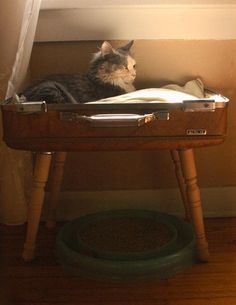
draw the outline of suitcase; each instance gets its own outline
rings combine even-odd
[[[191,148],[203,146],[220,144],[224,141],[226,133],[228,98],[209,90],[205,90],[205,98],[201,99],[182,93],[175,93],[167,97],[166,93],[171,90],[145,89],[119,96],[84,104],[47,104],[43,101],[23,101],[12,98],[6,101],[1,105],[3,117],[4,140],[10,148],[35,151],[71,151],[94,150],[98,151],[107,150],[134,150],[173,149]]]
[[[4,140],[9,147],[16,149],[29,150],[37,152],[30,203],[29,205],[27,230],[23,253],[24,260],[30,261],[34,258],[36,238],[44,196],[44,188],[47,181],[53,152],[55,166],[51,183],[52,187],[49,200],[49,216],[47,223],[49,228],[55,225],[55,211],[58,200],[64,165],[67,151],[141,150],[169,149],[175,166],[176,176],[185,208],[186,217],[192,220],[196,238],[196,245],[198,257],[201,261],[208,261],[209,254],[204,225],[199,188],[197,184],[197,176],[192,148],[203,146],[220,144],[225,140],[228,102],[227,98],[206,89],[205,97],[201,99],[176,92],[168,97],[156,92],[157,89],[144,89],[116,97],[85,104],[47,104],[43,101],[26,101],[16,98],[12,98],[6,101],[1,105],[3,117],[3,133]]]

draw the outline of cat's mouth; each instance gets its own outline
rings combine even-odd
[[[135,79],[133,79],[131,80],[123,82],[127,85],[132,84],[133,83]]]
[[[132,76],[124,82],[127,84],[133,83],[136,77],[137,76]]]

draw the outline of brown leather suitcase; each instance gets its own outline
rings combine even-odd
[[[135,99],[123,101],[115,97],[93,103],[79,104],[47,104],[43,101],[17,101],[13,98],[6,101],[1,105],[3,117],[4,140],[10,148],[35,151],[69,151],[92,150],[148,150],[164,148],[172,149],[191,148],[219,144],[224,141],[226,134],[228,99],[207,89],[205,93],[206,98],[200,99],[170,100],[153,100],[146,101]]]

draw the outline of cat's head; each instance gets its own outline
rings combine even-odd
[[[104,83],[110,83],[114,85],[120,86],[122,88],[126,91],[132,91],[131,88],[136,76],[136,62],[131,55],[130,50],[133,44],[133,41],[131,41],[127,44],[121,47],[114,49],[110,43],[106,41],[104,41],[101,47],[99,52],[95,54],[91,64],[97,77]]]

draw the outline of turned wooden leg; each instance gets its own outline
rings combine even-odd
[[[41,211],[44,199],[44,188],[47,181],[50,166],[51,158],[51,153],[38,153],[36,159],[34,171],[33,183],[31,197],[28,212],[28,220],[27,225],[26,240],[24,245],[23,256],[24,261],[31,261],[34,257],[35,245],[38,228],[41,214]]]
[[[51,179],[50,184],[50,191],[48,203],[48,209],[46,225],[49,228],[54,228],[56,224],[56,208],[58,203],[62,180],[63,180],[64,166],[67,154],[66,152],[56,152],[54,155],[53,159],[54,163],[53,166]]]
[[[188,220],[190,219],[190,212],[187,197],[186,190],[186,186],[182,171],[179,154],[180,153],[176,150],[171,150],[170,152],[175,168],[175,172],[182,200],[184,205],[185,211],[185,219]]]
[[[208,244],[206,239],[205,232],[203,216],[201,203],[200,192],[199,188],[197,184],[197,177],[195,165],[194,157],[192,149],[187,149],[185,150],[180,150],[179,153],[182,169],[186,184],[186,191],[187,197],[189,204],[191,215],[196,236],[197,248],[198,252],[198,256],[201,261],[209,261],[209,255]]]

